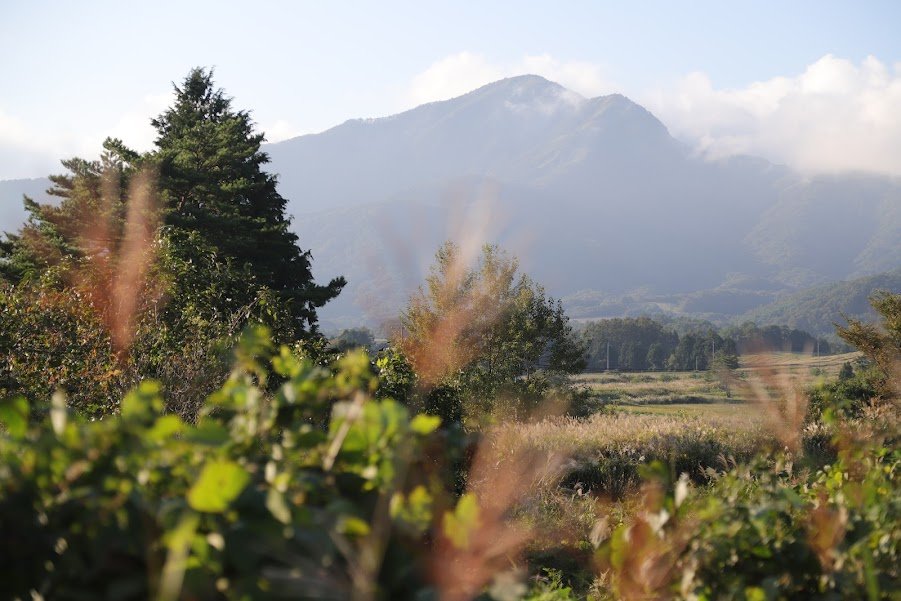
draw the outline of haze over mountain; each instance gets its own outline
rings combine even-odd
[[[342,298],[322,311],[323,318],[349,323],[360,316],[360,304],[374,321],[393,314],[424,274],[439,243],[446,238],[498,242],[523,259],[523,267],[585,316],[606,314],[603,307],[612,298],[652,299],[661,309],[729,316],[770,301],[785,290],[885,271],[901,264],[901,183],[893,178],[859,174],[807,177],[751,156],[709,162],[669,135],[665,126],[648,111],[619,94],[587,99],[537,75],[504,79],[452,100],[432,103],[387,118],[349,121],[330,130],[270,145],[268,149],[302,242],[314,251],[314,267],[321,277],[343,272],[350,282]]]
[[[587,99],[539,76],[521,76],[498,81],[451,100],[430,103],[391,117],[350,121],[323,132],[266,146],[303,247],[312,249],[314,269],[320,281],[342,273],[350,282],[340,297],[319,311],[325,325],[374,324],[395,316],[412,290],[422,281],[436,249],[445,238],[467,243],[497,242],[521,259],[522,267],[567,304],[574,316],[591,317],[653,310],[728,318],[769,302],[793,289],[887,271],[901,265],[901,185],[896,178],[857,174],[805,177],[788,168],[747,156],[711,162],[669,135],[666,126],[641,106],[618,94]],[[0,221],[0,229],[10,229],[12,223]]]

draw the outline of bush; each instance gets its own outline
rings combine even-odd
[[[363,587],[373,587],[388,598],[409,596],[424,585],[418,580],[425,571],[410,569],[420,561],[425,532],[431,528],[437,490],[422,462],[421,443],[439,425],[436,417],[412,416],[393,399],[371,400],[376,383],[365,354],[343,357],[333,373],[297,357],[285,347],[272,354],[265,329],[249,332],[238,349],[238,366],[226,383],[202,406],[196,426],[173,414],[163,414],[164,394],[159,384],[145,381],[121,400],[121,415],[91,422],[68,413],[59,394],[47,417],[37,419],[22,396],[3,401],[0,412],[7,433],[0,435],[0,585],[4,597],[145,599],[149,598],[236,599],[310,596],[345,599]],[[271,396],[263,392],[273,378],[284,382]]]
[[[645,493],[645,504],[634,520],[618,527],[599,547],[599,561],[608,569],[609,583],[619,597],[670,597],[701,599],[803,599],[816,598],[893,599],[901,585],[901,532],[896,525],[901,517],[900,452],[878,444],[846,451],[838,461],[808,476],[796,473],[789,458],[761,459],[723,474],[708,490],[693,494],[687,479],[669,480],[664,466],[654,466],[656,484]]]

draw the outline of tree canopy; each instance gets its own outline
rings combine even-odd
[[[180,85],[176,85],[173,105],[151,122],[157,131],[155,150],[142,156],[118,140],[107,139],[101,159],[93,161],[77,158],[62,161],[67,173],[51,176],[54,187],[48,192],[62,199],[60,206],[42,205],[25,198],[29,220],[19,233],[8,236],[0,249],[0,274],[11,283],[37,275],[50,266],[85,257],[84,235],[101,220],[113,220],[107,245],[114,245],[123,231],[128,195],[120,193],[137,172],[150,172],[156,177],[162,226],[157,234],[163,262],[178,287],[167,295],[179,305],[197,304],[199,294],[209,297],[212,291],[231,311],[255,303],[262,291],[269,291],[290,316],[289,335],[294,336],[317,330],[316,310],[338,294],[345,283],[343,278],[334,278],[326,285],[317,285],[312,277],[310,252],[301,249],[285,212],[286,200],[277,192],[277,177],[262,170],[270,158],[260,149],[265,135],[256,131],[248,111],[232,109],[232,100],[213,84],[213,72],[198,68],[191,71]]]
[[[419,375],[430,384],[441,388],[454,387],[469,402],[491,402],[503,391],[521,400],[530,393],[529,386],[543,382],[547,374],[575,373],[584,368],[584,349],[573,333],[561,303],[547,296],[543,288],[526,275],[518,273],[519,263],[495,246],[485,245],[475,267],[468,265],[459,247],[449,241],[438,250],[435,262],[424,286],[411,299],[402,319],[404,334],[401,346]]]
[[[262,170],[269,158],[260,148],[265,136],[257,132],[248,112],[232,109],[232,100],[213,84],[212,72],[195,68],[175,89],[175,103],[151,122],[158,132],[154,150],[141,155],[117,139],[106,139],[99,159],[72,158],[61,162],[66,172],[50,177],[57,204],[39,204],[25,197],[28,221],[0,244],[0,306],[7,314],[28,314],[22,324],[85,324],[84,310],[90,309],[92,322],[109,336],[111,344],[69,345],[64,362],[76,366],[109,363],[109,369],[91,369],[96,378],[117,380],[106,387],[123,389],[142,377],[156,377],[168,385],[196,379],[184,397],[199,398],[214,385],[209,376],[227,373],[227,364],[218,358],[218,340],[236,336],[249,321],[266,323],[280,343],[318,335],[316,310],[339,293],[345,282],[340,276],[321,286],[313,280],[310,252],[301,249],[285,212],[286,200],[276,191],[277,177]],[[16,339],[0,349],[0,365],[5,372],[1,388],[39,398],[49,393],[36,362],[14,361],[15,349],[55,349],[60,332],[16,325]],[[75,380],[61,374],[52,385],[70,389]],[[86,407],[107,407],[107,399],[83,399]],[[176,389],[169,398],[181,397]]]
[[[299,249],[297,235],[290,231],[290,218],[285,214],[286,200],[277,191],[277,177],[261,169],[270,159],[260,148],[265,134],[256,132],[248,112],[233,109],[223,90],[215,88],[211,72],[195,68],[175,90],[175,104],[151,122],[157,131],[155,159],[159,167],[161,192],[165,208],[165,222],[179,239],[196,231],[200,247],[210,247],[223,259],[252,278],[256,286],[274,291],[287,302],[300,330],[315,329],[316,310],[339,293],[344,284],[344,278],[335,278],[326,285],[318,285],[313,281],[310,252]],[[252,301],[252,290],[233,290],[234,294],[248,302]]]

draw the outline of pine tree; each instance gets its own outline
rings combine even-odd
[[[298,332],[316,331],[316,310],[339,293],[346,281],[337,277],[324,286],[315,284],[311,271],[311,254],[297,247],[298,237],[289,229],[290,220],[285,214],[286,200],[276,191],[277,178],[261,169],[270,159],[260,148],[265,135],[255,132],[249,112],[233,110],[230,98],[214,86],[212,72],[197,68],[191,71],[180,86],[175,86],[175,104],[152,122],[158,132],[156,158],[160,175],[160,188],[166,208],[165,220],[176,247],[191,234],[203,246],[214,249],[217,255],[253,280],[253,284],[231,292],[232,301],[251,302],[256,289],[265,287],[287,303]]]
[[[186,311],[204,322],[241,312],[263,319],[267,314],[278,338],[289,339],[317,331],[317,310],[341,291],[345,281],[340,277],[318,286],[311,275],[311,252],[301,250],[285,213],[286,201],[277,191],[277,177],[262,170],[270,158],[260,149],[265,135],[256,132],[248,111],[234,111],[231,99],[214,86],[211,72],[195,68],[175,90],[176,98],[173,106],[151,122],[158,132],[155,151],[141,156],[118,140],[107,139],[100,161],[73,158],[62,162],[68,173],[51,177],[54,187],[48,192],[62,199],[59,206],[42,205],[25,198],[29,221],[22,230],[0,243],[0,277],[12,283],[38,275],[51,266],[79,260],[85,256],[79,238],[95,221],[120,222],[126,208],[128,179],[142,169],[158,173],[158,190],[163,210],[163,227],[159,234],[162,269],[171,281],[165,321],[171,325],[182,319]]]

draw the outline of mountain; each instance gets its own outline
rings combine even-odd
[[[537,76],[521,76],[493,83],[455,99],[432,103],[387,118],[349,121],[327,131],[266,146],[303,245],[313,250],[318,278],[343,273],[350,281],[341,298],[325,307],[320,315],[337,324],[354,324],[365,314],[371,323],[395,314],[425,273],[436,248],[445,239],[499,243],[521,258],[523,267],[555,295],[580,299],[579,312],[596,317],[615,306],[630,311],[655,307],[662,311],[707,314],[725,319],[803,287],[888,270],[901,264],[901,182],[895,179],[859,174],[809,177],[750,156],[708,161],[670,136],[665,126],[644,108],[618,94],[588,99]]]
[[[522,267],[556,297],[562,297],[571,314],[585,318],[640,313],[695,315],[722,322],[808,287],[890,271],[901,266],[901,179],[863,174],[842,174],[810,177],[752,156],[709,161],[670,135],[665,125],[647,110],[620,94],[586,98],[541,77],[530,75],[504,79],[450,100],[430,103],[387,118],[351,120],[321,133],[265,145],[302,247],[311,251],[318,281],[345,274],[349,283],[341,295],[318,312],[326,327],[374,325],[395,316],[427,272],[435,251],[446,238],[471,245],[495,241],[520,258]],[[46,179],[0,183],[0,232],[21,221],[21,193],[46,186]]]
[[[790,294],[771,303],[756,308],[742,315],[736,322],[753,321],[760,325],[786,325],[818,335],[834,334],[835,330],[834,324],[845,324],[844,316],[865,321],[874,321],[877,317],[868,302],[869,297],[877,290],[901,293],[901,267],[892,271],[847,281],[837,282],[803,290]]]

